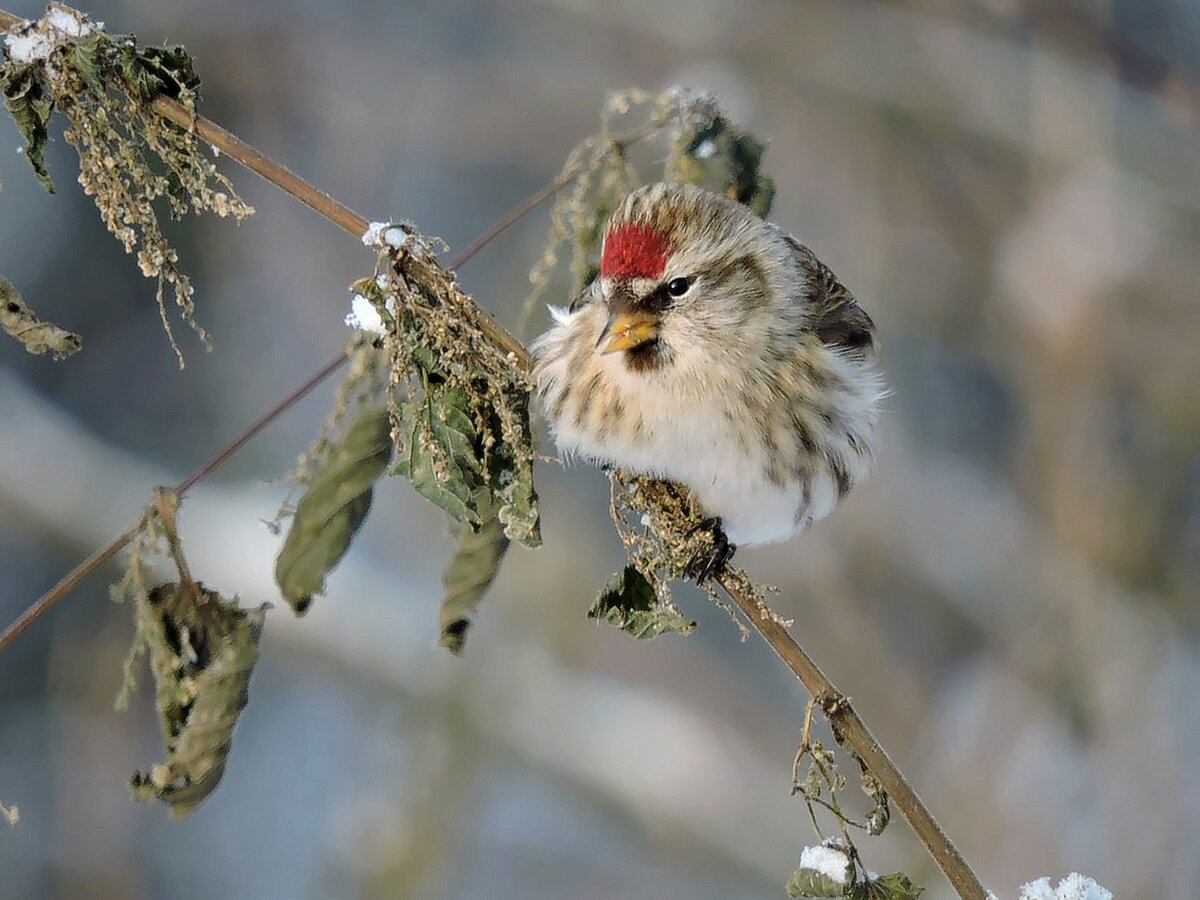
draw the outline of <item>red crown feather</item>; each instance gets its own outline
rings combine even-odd
[[[664,270],[672,246],[664,233],[647,224],[637,223],[627,223],[618,226],[609,233],[605,239],[600,266],[601,277],[622,279],[637,278],[658,278]]]

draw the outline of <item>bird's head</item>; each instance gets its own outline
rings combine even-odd
[[[591,289],[606,306],[607,317],[595,347],[602,354],[623,353],[629,367],[640,371],[657,369],[679,358],[703,357],[732,349],[747,341],[756,343],[795,277],[793,257],[780,232],[737,202],[690,185],[661,183],[645,186],[626,197],[605,228],[599,276]]]

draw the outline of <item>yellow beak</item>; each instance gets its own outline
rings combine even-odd
[[[596,346],[603,346],[602,353],[607,354],[639,347],[658,338],[660,322],[658,315],[644,311],[615,312],[610,316]]]

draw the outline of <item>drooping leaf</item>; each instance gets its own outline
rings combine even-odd
[[[37,65],[22,65],[10,61],[0,69],[0,88],[3,92],[6,106],[25,141],[24,154],[32,168],[39,183],[50,193],[55,193],[55,187],[45,162],[45,155],[48,142],[47,124],[53,112],[54,102],[42,83]]]
[[[157,798],[167,804],[173,817],[185,816],[210,795],[220,781],[228,759],[233,729],[248,699],[248,684],[255,664],[267,604],[248,611],[197,584],[181,585],[169,582],[153,589],[137,605],[137,635],[149,648],[156,703],[166,756],[165,761],[131,777],[131,792],[141,803]]]
[[[589,618],[601,620],[622,630],[639,640],[651,639],[667,632],[690,634],[694,629],[696,624],[669,610],[660,607],[653,587],[643,574],[631,565],[627,565],[610,579],[587,614]]]
[[[406,477],[417,492],[440,508],[457,521],[477,526],[482,520],[475,491],[481,486],[482,468],[475,448],[476,430],[465,392],[457,388],[430,384],[420,399],[402,404],[400,418],[401,444],[397,448],[397,458],[390,471]]]
[[[43,321],[25,302],[10,282],[0,276],[0,328],[24,345],[28,352],[37,356],[50,351],[55,359],[62,359],[78,351],[83,343],[79,335],[67,331],[49,322]]]
[[[299,616],[308,610],[313,596],[323,593],[327,575],[343,557],[370,510],[374,484],[383,473],[392,456],[388,411],[381,409],[360,416],[347,430],[345,436],[331,451],[298,503],[287,537],[276,561],[275,578],[283,596]]]
[[[443,574],[444,595],[439,611],[440,634],[438,643],[456,655],[461,655],[475,610],[492,583],[509,545],[502,523],[496,517],[488,517],[477,530],[465,524],[458,528],[458,548]]]

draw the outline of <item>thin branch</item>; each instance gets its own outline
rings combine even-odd
[[[976,875],[852,707],[785,628],[764,612],[748,587],[728,572],[718,574],[718,582],[755,628],[821,706],[839,741],[848,745],[888,793],[961,898],[984,900],[989,896]],[[200,137],[356,237],[368,228],[368,221],[210,120],[190,115],[179,103],[160,97],[152,103],[155,111],[182,127],[193,128]],[[86,559],[35,603],[0,636],[0,654],[40,616],[133,539],[144,521],[145,512],[135,525]],[[174,491],[179,497],[218,468],[264,428],[338,368],[347,359],[343,353],[323,367],[182,482]],[[488,242],[572,180],[574,173],[565,173],[491,227],[449,266],[456,269]],[[480,307],[486,336],[511,355],[515,368],[526,374],[533,367],[527,348]],[[0,28],[7,29],[24,21],[0,9]]]
[[[838,742],[848,745],[883,787],[959,895],[970,900],[986,900],[988,893],[972,869],[851,705],[849,699],[839,691],[785,627],[764,613],[759,603],[740,581],[726,571],[717,576],[718,582],[755,628],[815,700],[828,720]]]

